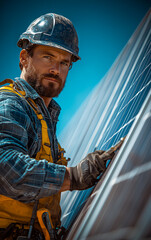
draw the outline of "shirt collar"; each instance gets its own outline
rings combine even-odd
[[[16,84],[17,82],[17,86],[21,88],[22,91],[22,89],[26,92],[26,96],[24,97],[28,98],[32,98],[34,100],[41,97],[39,95],[35,90],[35,89],[32,88],[29,83],[25,81],[25,80],[18,77],[16,78],[15,79]]]
[[[60,115],[61,108],[57,102],[56,102],[53,98],[49,104],[48,109],[48,110],[51,115],[52,118],[56,121],[58,121],[59,113]]]

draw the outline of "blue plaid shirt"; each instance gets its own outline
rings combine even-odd
[[[56,136],[56,125],[60,111],[59,105],[52,99],[48,107],[46,107],[41,97],[37,93],[25,80],[16,77],[15,85],[26,92],[26,98],[32,98],[36,103],[40,109],[44,118],[47,123],[49,136],[51,145],[51,150],[54,163],[49,163],[44,159],[39,161],[35,160],[35,156],[40,149],[42,136],[41,129],[41,124],[34,111],[29,105],[25,99],[11,92],[0,92],[0,194],[4,195],[23,202],[30,202],[40,198],[49,196],[58,192],[63,182],[66,169],[65,166],[55,164],[58,158],[58,144]]]

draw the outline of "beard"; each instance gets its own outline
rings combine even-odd
[[[31,87],[35,89],[38,94],[43,97],[57,97],[63,89],[65,85],[65,82],[63,83],[62,79],[57,75],[51,73],[49,74],[38,75],[36,72],[32,71],[28,71],[28,73],[26,73],[26,80],[30,85]],[[47,86],[46,86],[42,83],[44,78],[52,78],[56,80],[57,82],[57,84],[56,83],[56,82],[48,82]],[[58,86],[57,88],[56,85]]]

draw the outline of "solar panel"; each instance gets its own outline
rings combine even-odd
[[[151,25],[151,11],[149,11],[140,24],[132,36],[123,50],[117,58],[113,65],[106,75],[95,88],[85,101],[75,116],[63,132],[60,138],[64,145],[67,155],[71,157],[72,160],[69,164],[69,166],[74,166],[88,153],[94,151],[94,149],[101,149],[106,150],[108,149],[123,137],[127,135],[135,121],[142,106],[151,87]],[[62,225],[69,230],[73,223],[92,192],[93,188],[79,192],[77,191],[63,193],[61,204],[62,208]],[[93,197],[97,196],[97,192],[104,182],[108,173],[99,181],[102,183],[97,185],[90,201],[94,202]],[[92,223],[94,231],[90,231],[87,239],[91,239],[93,235],[97,236],[100,224],[96,224],[96,228]],[[119,184],[118,189],[119,193],[122,189],[122,185]],[[98,217],[95,223],[100,222]],[[127,180],[127,188],[124,186],[127,190],[129,184]],[[144,132],[143,139],[146,137]],[[108,237],[103,239],[112,239]],[[139,142],[137,147],[140,148]],[[82,240],[86,238],[78,238]],[[117,191],[116,186],[114,191]]]
[[[83,210],[69,234],[68,239],[97,239],[101,240],[112,239],[123,239],[127,240],[140,239],[151,239],[151,230],[150,226],[151,216],[151,180],[150,182],[151,174],[151,150],[150,146],[151,140],[151,90],[141,109],[141,110],[130,131],[122,148],[110,168],[103,182],[100,182],[94,192],[97,197],[91,196]]]

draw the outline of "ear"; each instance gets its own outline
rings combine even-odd
[[[28,54],[26,50],[24,49],[22,49],[20,53],[20,62],[23,66],[24,67],[26,68],[28,64],[29,55]]]

